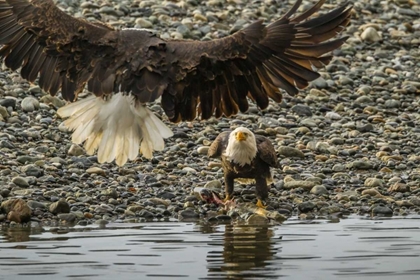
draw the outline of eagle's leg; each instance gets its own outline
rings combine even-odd
[[[225,183],[225,197],[224,202],[226,202],[232,199],[233,198],[234,184],[234,178],[229,172],[225,172],[225,177],[224,175]]]
[[[256,186],[257,204],[256,202],[257,207],[264,208],[266,208],[264,201],[266,201],[268,197],[268,189],[267,182],[265,178],[257,177],[256,179],[255,177]]]

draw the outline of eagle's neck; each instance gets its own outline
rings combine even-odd
[[[255,157],[257,153],[257,149],[256,145],[253,145],[248,142],[229,141],[229,142],[224,153],[228,160],[241,166],[243,166],[246,164],[251,164],[252,161]]]

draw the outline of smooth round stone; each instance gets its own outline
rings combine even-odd
[[[32,97],[27,97],[23,99],[21,103],[22,110],[25,112],[32,112],[38,109],[39,109],[40,105],[38,100],[36,98]]]
[[[277,151],[280,155],[290,158],[296,157],[297,158],[304,158],[305,156],[303,152],[298,149],[294,148],[295,147],[285,146],[280,146]]]
[[[16,177],[12,179],[12,182],[18,186],[24,188],[28,188],[29,186],[28,180],[26,178],[20,177]]]
[[[365,29],[360,36],[363,41],[370,42],[376,42],[382,40],[381,36],[379,34],[376,29],[372,27],[369,27]]]
[[[305,213],[313,210],[316,206],[313,202],[309,201],[305,202],[303,202],[298,205],[298,209],[302,212]]]
[[[191,208],[187,208],[186,210],[179,211],[178,215],[178,219],[182,221],[182,220],[189,219],[198,219],[200,215]]]
[[[317,195],[328,194],[328,191],[325,186],[321,185],[316,185],[318,186],[314,186],[311,190],[310,193]]]
[[[393,213],[392,209],[386,206],[373,206],[372,211],[372,215],[377,216],[377,215],[386,216],[392,216],[393,214]]]
[[[364,183],[365,186],[370,188],[377,187],[382,187],[384,184],[383,180],[376,178],[367,178]]]

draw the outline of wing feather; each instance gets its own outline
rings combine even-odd
[[[215,138],[215,139],[210,146],[208,152],[208,157],[212,158],[216,158],[221,156],[223,152],[226,148],[228,143],[229,136],[231,132],[232,131],[226,131],[221,133]]]
[[[258,152],[258,156],[271,167],[278,167],[279,163],[277,157],[276,152],[274,147],[269,139],[263,136],[259,135],[255,135],[257,143]]]
[[[248,108],[248,101],[246,96],[255,102],[262,110],[268,106],[270,98],[277,102],[281,101],[282,96],[279,87],[291,95],[297,94],[299,89],[307,87],[309,83],[320,76],[313,67],[319,68],[329,63],[332,57],[329,53],[339,47],[346,41],[347,37],[332,39],[349,24],[352,8],[347,2],[334,10],[314,18],[309,18],[318,11],[326,0],[320,0],[317,4],[301,14],[295,15],[302,1],[297,1],[291,9],[280,19],[266,26],[260,20],[254,23],[232,35],[221,39],[209,41],[170,41],[166,42],[168,52],[166,60],[171,67],[169,73],[177,73],[172,79],[186,82],[182,92],[175,92],[176,97],[161,105],[171,121],[191,120],[197,116],[193,113],[185,111],[197,110],[195,103],[200,105],[201,118],[205,119],[211,116],[207,108],[215,107],[214,113],[217,117],[223,114],[228,117],[238,111],[245,112]],[[197,82],[214,89],[210,91],[205,91],[194,97],[198,99],[194,104],[190,103],[197,88]],[[164,90],[163,95],[175,93]],[[203,97],[207,94],[212,94],[212,98]],[[225,79],[218,79],[221,75]],[[217,84],[212,87],[213,82]]]
[[[296,14],[303,0],[296,1],[292,8],[278,20],[266,25],[260,20],[233,34],[224,38],[210,41],[162,40],[150,32],[130,29],[116,30],[104,24],[90,22],[70,16],[59,9],[52,0],[0,0],[0,56],[11,70],[21,67],[22,77],[32,82],[39,77],[39,84],[42,89],[53,95],[60,91],[66,100],[75,101],[84,87],[98,96],[110,95],[114,90],[133,94],[140,103],[152,102],[161,96],[161,104],[170,121],[194,120],[198,115],[203,119],[231,115],[249,110],[248,98],[252,100],[262,109],[268,106],[270,98],[280,103],[282,97],[281,88],[293,96],[320,75],[313,69],[327,65],[332,57],[329,53],[343,44],[347,38],[332,39],[349,24],[352,7],[347,3],[323,15],[312,17],[324,4],[322,0],[304,12]],[[101,147],[108,150],[112,147]]]

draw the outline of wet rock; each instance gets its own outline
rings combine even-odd
[[[305,202],[303,202],[298,205],[298,208],[300,212],[305,213],[312,211],[316,206],[313,202],[309,201]]]
[[[30,208],[23,199],[11,199],[6,201],[5,201],[1,204],[0,208],[3,212],[7,214],[7,219],[14,222],[19,223],[25,223],[30,221],[32,212]]]
[[[156,216],[153,213],[145,209],[142,209],[138,214],[138,216],[146,219],[152,219]]]
[[[374,206],[371,211],[372,215],[375,216],[392,216],[393,214],[393,213],[392,209],[386,206]]]
[[[49,211],[54,214],[65,213],[69,213],[70,211],[70,206],[68,202],[64,199],[60,199],[60,200],[51,204],[49,208]]]
[[[246,223],[249,225],[265,225],[269,223],[269,219],[266,217],[256,214],[252,214],[246,219]]]
[[[77,220],[77,216],[73,213],[62,213],[57,215],[59,219],[68,223],[73,223]]]
[[[185,209],[187,210],[183,210],[178,213],[178,218],[180,221],[189,220],[194,220],[199,218],[200,217],[199,214],[192,209],[190,208]]]

